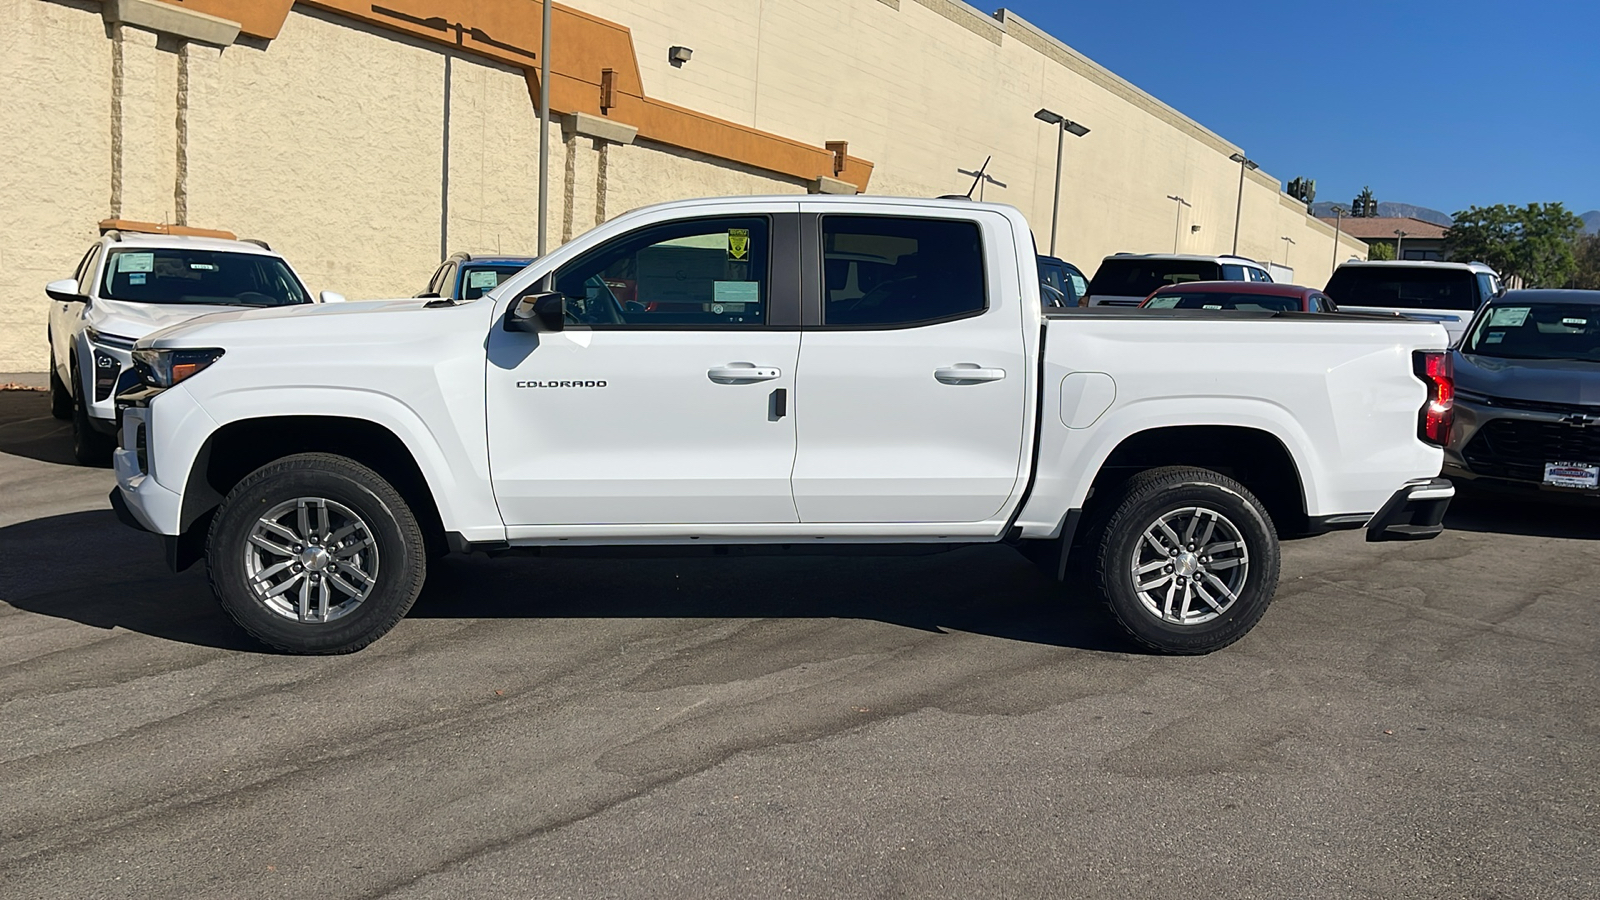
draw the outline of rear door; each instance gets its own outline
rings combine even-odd
[[[1007,260],[1016,268],[1015,238],[1005,217],[984,211],[918,210],[872,214],[855,204],[802,218],[804,331],[796,384],[797,447],[793,475],[794,502],[803,523],[972,523],[996,518],[1019,487],[1030,378],[1024,341],[1021,277],[1036,278],[1034,258],[1026,257],[1027,273],[1001,270],[986,261]],[[837,259],[851,258],[866,276],[845,281]]]

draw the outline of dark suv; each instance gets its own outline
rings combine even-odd
[[[460,301],[476,299],[497,286],[502,281],[524,268],[536,258],[532,256],[476,256],[462,251],[451,255],[435,272],[426,290],[414,296],[421,298],[436,298]]]

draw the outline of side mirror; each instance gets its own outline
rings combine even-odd
[[[558,292],[549,291],[531,294],[518,298],[509,309],[504,320],[504,327],[506,331],[535,333],[541,330],[556,332],[564,330],[565,322],[565,308],[564,297]]]
[[[80,290],[78,282],[74,279],[64,279],[48,283],[45,288],[46,294],[53,300],[65,303],[82,303],[87,302],[87,298]]]
[[[318,296],[319,303],[342,303],[346,302],[346,297],[342,294],[330,291],[321,291]]]

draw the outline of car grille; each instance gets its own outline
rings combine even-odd
[[[1463,456],[1473,472],[1483,475],[1542,482],[1545,464],[1552,462],[1564,462],[1600,464],[1600,423],[1579,428],[1562,422],[1507,419],[1495,419],[1483,426],[1464,449]]]

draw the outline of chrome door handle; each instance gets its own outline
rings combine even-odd
[[[998,381],[1006,377],[1005,369],[985,367],[972,363],[960,363],[952,366],[936,369],[933,376],[941,383],[955,385]]]
[[[773,367],[760,367],[748,362],[736,362],[708,369],[708,376],[713,382],[721,384],[743,384],[774,380],[781,376],[781,371]]]

